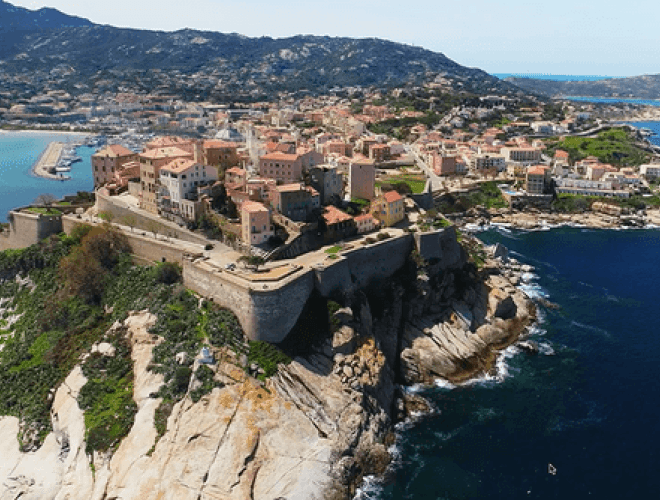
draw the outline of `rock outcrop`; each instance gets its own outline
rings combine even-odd
[[[86,454],[84,416],[76,399],[86,380],[78,366],[56,391],[52,413],[53,431],[38,452],[20,453],[16,437],[20,427],[16,418],[0,418],[0,442],[4,443],[0,464],[0,499],[68,500],[141,499],[307,500],[317,498],[350,498],[363,475],[384,473],[390,459],[387,449],[395,420],[428,408],[420,398],[400,393],[398,384],[432,383],[438,376],[456,382],[491,368],[496,350],[513,342],[534,315],[530,302],[491,261],[480,271],[466,261],[466,252],[447,243],[443,251],[458,256],[451,265],[427,264],[411,266],[378,290],[358,291],[331,317],[329,334],[287,365],[281,365],[276,375],[264,382],[252,378],[237,360],[228,359],[214,364],[215,378],[225,384],[195,402],[188,396],[174,405],[164,433],[159,436],[153,418],[162,400],[152,397],[163,383],[163,378],[149,370],[153,348],[162,340],[148,331],[156,318],[147,312],[135,313],[112,329],[125,332],[132,345],[134,396],[138,409],[132,429],[113,453]],[[105,357],[117,355],[111,345],[100,342],[92,349]]]

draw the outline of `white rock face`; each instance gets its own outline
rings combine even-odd
[[[187,398],[176,405],[169,419],[167,431],[152,450],[157,437],[153,415],[161,400],[148,397],[162,385],[162,377],[147,371],[154,347],[160,341],[147,331],[156,319],[153,315],[143,312],[132,316],[125,322],[133,347],[135,384],[134,395],[138,410],[133,428],[111,458],[94,454],[94,473],[84,447],[84,416],[75,399],[86,381],[80,368],[76,367],[56,393],[53,408],[53,432],[47,437],[43,446],[35,453],[21,453],[17,442],[18,422],[17,418],[0,418],[0,500],[101,500],[105,498],[152,500],[195,500],[200,499],[251,500],[271,500],[281,497],[291,500],[312,500],[330,479],[333,450],[361,425],[361,407],[354,402],[338,376],[318,374],[303,360],[293,362],[264,388],[254,379],[247,378],[242,370],[232,366],[225,367],[225,372],[238,382],[215,390],[195,404]]]

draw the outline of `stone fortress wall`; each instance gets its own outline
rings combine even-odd
[[[276,343],[283,341],[295,325],[312,293],[316,289],[325,298],[347,296],[377,280],[391,277],[404,265],[410,252],[417,249],[423,259],[438,259],[448,266],[460,259],[454,227],[426,233],[406,234],[341,252],[336,259],[327,259],[311,268],[290,264],[293,271],[278,279],[262,280],[258,279],[250,280],[235,272],[217,267],[203,257],[203,245],[157,239],[139,230],[124,232],[130,243],[136,258],[144,262],[176,262],[182,266],[184,285],[194,291],[229,309],[236,314],[248,338]],[[69,235],[76,223],[84,222],[73,215],[53,216],[16,212],[12,220],[9,236],[0,235],[0,249],[26,247],[62,230]]]
[[[48,215],[33,213],[22,211],[28,206],[10,211],[9,216],[9,228],[0,233],[0,251],[11,249],[15,249],[24,248],[35,244],[53,234],[57,234],[62,232],[62,219],[61,215]]]

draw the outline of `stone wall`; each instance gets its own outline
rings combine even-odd
[[[236,276],[231,272],[215,268],[203,261],[186,258],[183,264],[184,285],[200,294],[229,309],[237,316],[246,335],[252,340],[260,340],[276,343],[283,341],[296,323],[314,287],[313,275],[311,271],[299,270],[297,274],[284,280],[284,284],[251,283]]]
[[[450,227],[428,232],[414,234],[415,244],[422,258],[427,261],[439,260],[441,264],[441,268],[449,268],[457,265],[461,265],[464,261],[463,250],[456,238],[456,229],[451,225]]]
[[[205,245],[209,241],[202,235],[196,234],[170,221],[165,220],[157,215],[148,213],[142,210],[138,210],[126,204],[119,198],[96,193],[96,204],[98,212],[108,212],[112,213],[114,217],[113,222],[120,224],[127,225],[121,221],[124,216],[129,216],[134,217],[136,223],[135,228],[144,231],[150,231],[152,223],[158,224],[159,228],[159,233],[165,235],[185,241],[198,244]]]
[[[413,246],[413,238],[409,235],[404,235],[379,242],[366,245],[339,255],[338,259],[327,265],[315,268],[316,287],[324,298],[339,295],[349,295],[357,289],[367,287],[375,278],[387,278],[391,276],[403,266]]]
[[[154,238],[151,233],[141,234],[144,232],[136,230],[135,232],[127,231],[123,231],[131,246],[133,254],[142,261],[147,262],[161,262],[165,261],[178,263],[179,265],[183,265],[185,255],[191,254],[191,246],[189,245],[185,248],[178,244]],[[90,224],[73,216],[64,216],[62,219],[62,229],[65,233],[70,235],[73,228],[77,223]],[[199,246],[199,252],[202,253],[203,247]]]
[[[0,250],[24,248],[37,243],[42,240],[52,235],[62,232],[62,215],[48,215],[24,212],[22,209],[17,209],[10,212],[9,221],[9,231],[3,232],[0,241]]]

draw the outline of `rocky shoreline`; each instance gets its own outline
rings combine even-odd
[[[0,461],[0,498],[45,499],[164,499],[307,500],[311,498],[330,500],[351,499],[365,476],[384,474],[392,460],[388,448],[394,441],[394,424],[429,408],[423,399],[406,391],[405,386],[434,383],[438,378],[456,383],[491,372],[500,351],[518,340],[535,320],[535,304],[515,286],[531,270],[508,258],[503,248],[488,248],[484,266],[477,267],[454,237],[442,243],[443,259],[429,263],[414,257],[393,278],[343,298],[340,309],[314,316],[319,333],[328,322],[330,331],[287,365],[281,365],[277,374],[263,384],[236,366],[236,360],[224,359],[214,367],[216,378],[224,384],[194,404],[189,397],[176,404],[159,439],[153,419],[160,400],[149,397],[163,382],[161,376],[148,371],[153,349],[161,341],[148,330],[156,318],[146,311],[133,313],[123,324],[114,324],[112,332],[123,332],[131,342],[135,381],[134,399],[139,409],[132,429],[113,454],[85,454],[84,415],[75,398],[85,382],[78,366],[54,394],[52,421],[54,430],[40,449],[26,453],[20,452],[15,437],[20,425],[15,417],[0,417],[0,438],[11,445]]]
[[[554,227],[579,227],[595,229],[619,229],[652,228],[660,226],[660,208],[651,210],[644,210],[632,213],[615,215],[593,211],[587,211],[580,213],[562,213],[533,210],[522,212],[517,211],[511,212],[507,210],[479,211],[475,210],[464,216],[453,219],[457,226],[470,231],[479,230],[492,224],[523,230],[547,230]]]

